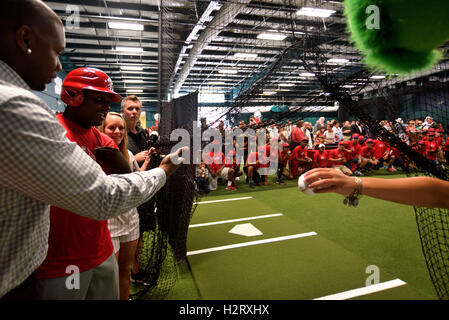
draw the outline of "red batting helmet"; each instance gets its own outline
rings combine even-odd
[[[109,76],[98,68],[83,67],[75,69],[68,73],[63,82],[60,98],[66,104],[73,107],[80,106],[84,100],[84,95],[83,90],[89,90],[106,93],[110,94],[113,102],[119,102],[123,99],[121,96],[113,91],[113,85]]]

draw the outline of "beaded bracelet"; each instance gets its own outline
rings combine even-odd
[[[361,197],[362,181],[360,178],[356,177],[355,178],[356,186],[354,192],[344,198],[343,203],[344,205],[348,205],[348,207],[354,206],[352,207],[357,207],[359,200],[357,200]]]

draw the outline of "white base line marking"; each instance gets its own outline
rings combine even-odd
[[[344,300],[373,293],[390,289],[401,286],[407,283],[399,279],[395,279],[390,281],[389,281],[368,286],[343,292],[314,299],[315,300]]]
[[[199,202],[194,202],[194,204],[203,204],[210,203],[223,202],[239,200],[252,199],[252,197],[250,196],[246,197],[236,198],[227,199],[217,200],[215,200]]]
[[[191,228],[207,226],[222,224],[231,223],[236,222],[253,220],[267,218],[280,216],[284,215],[281,213],[278,213],[274,214],[264,215],[251,217],[243,218],[228,220],[219,221],[206,223],[190,225],[189,228]]]
[[[187,256],[195,255],[205,253],[225,250],[242,247],[257,245],[266,243],[275,242],[293,239],[311,236],[317,235],[317,233],[315,232],[311,232],[307,233],[297,234],[292,235],[273,238],[266,239],[247,242],[230,245],[223,246],[204,249],[193,251],[187,252]]]

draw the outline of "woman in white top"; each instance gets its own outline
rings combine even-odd
[[[325,133],[325,144],[332,144],[336,143],[336,135],[334,131],[333,130],[333,126],[330,124],[328,124],[327,127],[327,129]]]
[[[133,262],[137,247],[139,236],[139,216],[136,208],[135,208],[115,218],[108,220],[108,225],[114,249],[119,268],[119,278],[120,300],[129,300],[130,274],[130,267]],[[99,130],[110,137],[116,144],[129,164],[132,171],[144,171],[148,165],[150,157],[147,158],[140,169],[133,155],[128,149],[128,141],[126,125],[125,121],[119,113],[113,112],[109,112]]]

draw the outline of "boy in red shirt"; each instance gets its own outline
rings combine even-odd
[[[427,135],[427,141],[425,141],[425,156],[430,160],[438,164],[437,156],[438,150],[441,148],[435,140],[435,132],[429,130],[429,131]]]
[[[236,190],[236,182],[235,182],[243,173],[240,169],[240,165],[238,164],[236,156],[236,152],[235,150],[231,150],[228,155],[225,159],[225,167],[227,167],[233,170],[233,174],[232,185],[230,186],[234,187],[234,190]],[[229,190],[233,190],[231,187]]]
[[[285,172],[285,176],[290,180],[293,179],[293,175],[291,173],[287,168],[287,164],[289,163],[290,159],[291,152],[290,150],[290,146],[287,142],[282,145],[282,151],[279,151],[279,158],[278,163],[277,176],[276,183],[282,184],[286,183],[281,179]]]
[[[261,186],[261,179],[260,175],[258,171],[260,167],[261,163],[266,163],[267,160],[265,156],[262,152],[252,152],[249,154],[243,169],[248,179],[248,183],[250,188],[254,188],[255,186],[253,185]]]
[[[282,179],[282,176],[284,172],[284,168],[286,168],[291,154],[290,147],[288,143],[284,143],[282,147],[282,151],[279,151],[278,159],[277,178],[276,183],[280,184],[285,185],[285,183]],[[289,173],[288,179],[292,178],[291,177]]]
[[[360,153],[362,148],[360,144],[358,142],[359,136],[356,132],[352,136],[352,140],[346,142],[345,147],[348,150],[347,155],[347,161],[345,164],[348,168],[349,169],[354,172],[355,175],[362,175],[362,174],[357,168],[359,164]]]
[[[299,146],[295,147],[291,155],[291,161],[290,163],[291,173],[294,178],[298,176],[300,174],[299,169],[300,166],[302,168],[301,173],[308,171],[311,167],[312,163],[313,162],[311,158],[307,156],[307,149],[308,139],[304,138],[301,142]]]
[[[376,159],[374,145],[374,141],[371,139],[367,139],[366,142],[366,146],[362,148],[360,155],[360,166],[361,170],[365,169],[366,166],[370,167],[374,166],[374,167],[378,165],[379,161],[380,160]]]
[[[209,154],[205,157],[204,162],[209,170],[210,171],[209,178],[209,187],[212,191],[218,189],[218,179],[221,178],[227,183],[226,190],[234,191],[236,190],[232,185],[234,182],[234,169],[225,165],[225,158],[222,152],[215,153],[212,149]]]
[[[345,148],[345,142],[341,141],[338,144],[338,148],[331,151],[330,150],[328,162],[332,168],[337,169],[341,171],[345,174],[348,175],[352,175],[352,171],[347,167],[344,165],[347,161],[346,160],[346,156],[347,152]]]
[[[324,144],[320,144],[318,148],[318,152],[316,152],[313,159],[316,168],[324,168],[328,167],[328,163],[329,153],[325,150],[325,146]]]

